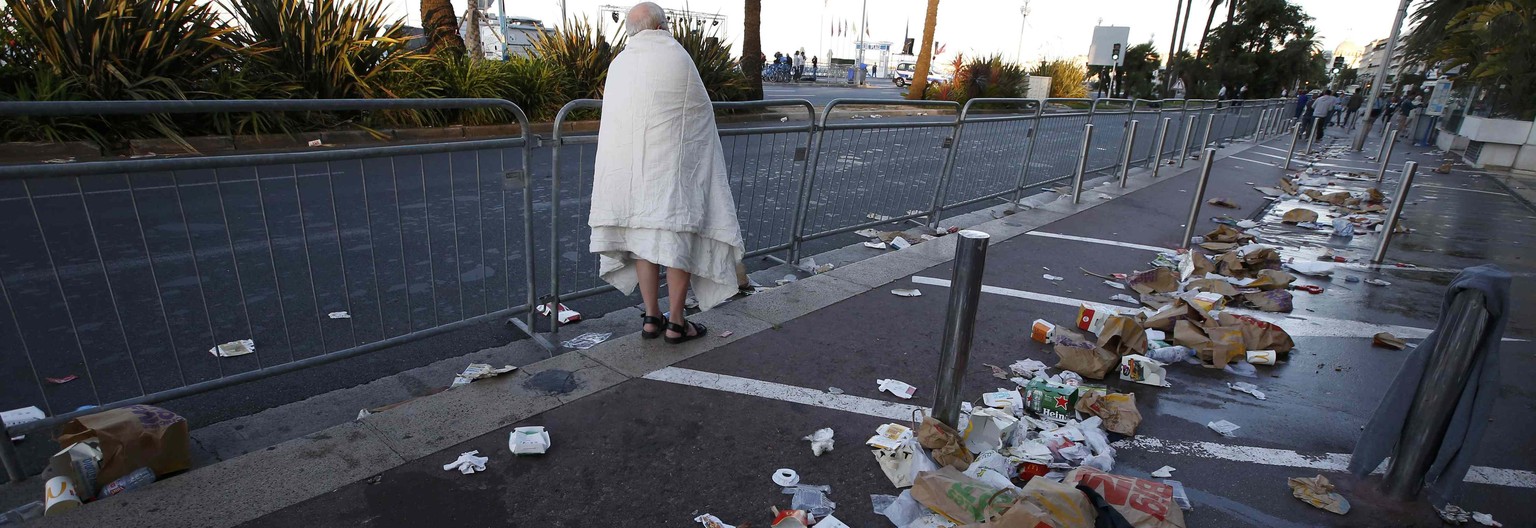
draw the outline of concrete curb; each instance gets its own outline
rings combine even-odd
[[[413,400],[387,411],[188,472],[145,489],[97,501],[72,513],[41,519],[34,526],[98,526],[221,527],[237,525],[421,458],[536,415],[806,315],[952,259],[955,237],[942,237],[899,251],[892,251],[733,302],[695,317],[718,335],[730,330],[729,338],[709,337],[679,346],[666,345],[659,340],[642,340],[636,333],[612,339],[586,351],[564,354],[525,366],[510,374]],[[1149,169],[1133,169],[1128,188],[1120,189],[1116,177],[1103,177],[1084,183],[1084,203],[1072,204],[1069,196],[1038,195],[1018,213],[996,218],[1002,207],[970,214],[990,214],[995,218],[970,227],[990,234],[995,244],[1107,202],[1107,198],[1123,195],[1198,169],[1195,164],[1182,172],[1151,179]],[[543,390],[550,379],[565,385],[558,391]],[[1256,145],[1248,142],[1246,147],[1217,156],[1229,156]],[[23,484],[35,487],[39,482],[30,479]]]

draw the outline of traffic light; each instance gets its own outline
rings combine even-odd
[[[1344,68],[1344,64],[1345,60],[1343,56],[1335,56],[1333,63],[1333,69],[1337,70],[1341,70]]]
[[[912,51],[916,41],[912,38],[906,38],[904,41],[901,54],[906,55],[913,55]]]
[[[1112,57],[1111,55],[1112,62],[1118,64],[1120,57],[1120,51],[1121,45],[1117,43],[1112,45]]]

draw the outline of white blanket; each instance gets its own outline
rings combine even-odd
[[[701,309],[708,310],[737,293],[735,268],[745,252],[711,103],[690,56],[666,30],[647,30],[630,37],[624,50],[614,60],[607,75],[595,166],[595,180],[589,222],[592,232],[590,251],[601,255],[600,277],[627,295],[638,284],[633,263],[636,258],[693,273],[692,287]]]

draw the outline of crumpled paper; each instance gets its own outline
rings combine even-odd
[[[1318,508],[1341,515],[1347,514],[1350,508],[1349,502],[1341,495],[1333,491],[1334,487],[1325,476],[1319,475],[1312,478],[1291,477],[1287,480],[1292,490],[1293,496]]]
[[[457,459],[443,466],[443,470],[457,470],[466,475],[486,470],[486,463],[490,460],[486,457],[477,456],[478,450],[461,453]]]
[[[826,452],[832,451],[834,446],[834,431],[830,428],[822,428],[809,435],[803,437],[803,440],[811,442],[811,446],[814,456],[820,456]]]

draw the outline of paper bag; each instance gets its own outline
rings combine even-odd
[[[895,487],[903,488],[912,486],[919,474],[938,470],[939,466],[923,450],[915,439],[908,439],[893,449],[874,448],[872,452],[884,473]]]
[[[1238,326],[1208,326],[1203,328],[1208,338],[1207,343],[1194,347],[1199,358],[1204,362],[1218,368],[1223,368],[1227,363],[1235,361],[1242,361],[1246,359],[1246,349],[1242,328]]]
[[[1318,215],[1316,212],[1306,208],[1297,208],[1287,211],[1282,217],[1282,223],[1293,224],[1308,222],[1316,222],[1318,219]]]
[[[1105,430],[1129,436],[1134,436],[1135,430],[1143,418],[1136,407],[1134,393],[1103,394],[1095,393],[1087,393],[1079,396],[1076,406],[1076,410],[1083,413],[1101,417]]]
[[[1073,470],[1065,479],[1064,484],[1086,486],[1099,494],[1136,528],[1185,528],[1185,521],[1181,510],[1174,501],[1172,487],[1163,483],[1126,476],[1109,474],[1086,465]]]
[[[1000,518],[1019,498],[1019,491],[1007,488],[1000,489],[990,486],[964,474],[952,467],[942,467],[937,471],[925,473],[918,477],[912,489],[912,497],[926,507],[952,520],[964,523],[987,522]]]
[[[1178,275],[1170,269],[1160,267],[1149,270],[1136,272],[1130,275],[1127,280],[1129,287],[1141,294],[1171,292],[1178,290],[1179,282]]]
[[[974,460],[974,455],[964,447],[962,440],[958,432],[930,416],[924,418],[918,429],[917,440],[923,447],[930,449],[933,460],[938,464],[955,468],[962,471],[968,468],[969,464]]]
[[[1165,332],[1172,331],[1176,322],[1187,318],[1190,314],[1189,306],[1181,299],[1176,299],[1171,303],[1161,308],[1142,322],[1144,328],[1160,330]]]
[[[1085,302],[1080,304],[1078,315],[1078,328],[1096,334],[1102,331],[1103,325],[1107,318],[1118,314],[1118,310],[1115,307]]]
[[[1274,324],[1259,320],[1250,316],[1221,313],[1218,319],[1220,326],[1239,327],[1242,333],[1244,346],[1249,350],[1274,350],[1283,356],[1294,348],[1294,342],[1286,331]]]
[[[1108,351],[1085,339],[1081,335],[1058,328],[1054,349],[1059,358],[1056,368],[1073,371],[1087,378],[1102,380],[1106,373],[1118,365],[1118,355]]]
[[[1293,310],[1293,296],[1290,291],[1281,288],[1253,293],[1244,294],[1243,299],[1249,304],[1262,311],[1288,313]]]
[[[1204,235],[1204,241],[1217,242],[1239,242],[1256,238],[1226,225],[1219,225],[1216,229]]]
[[[75,418],[64,425],[57,440],[63,447],[95,438],[98,442],[103,458],[95,481],[100,485],[105,485],[141,467],[149,467],[158,477],[190,468],[190,458],[188,423],[180,416],[162,408],[146,405],[134,405]]]
[[[1047,478],[1032,478],[1023,489],[1021,496],[1001,517],[981,526],[985,528],[1094,528],[1096,515],[1092,505],[1084,494],[1072,487]]]
[[[1147,347],[1147,342],[1145,330],[1134,318],[1126,316],[1115,316],[1108,319],[1099,335],[1098,347],[1120,356],[1144,353]]]
[[[1186,284],[1186,290],[1198,290],[1204,292],[1216,293],[1225,296],[1230,297],[1238,295],[1236,287],[1226,280],[1220,279],[1195,279]]]
[[[1295,276],[1277,269],[1265,269],[1258,272],[1254,281],[1248,284],[1247,287],[1257,288],[1264,290],[1283,289],[1296,280]]]

